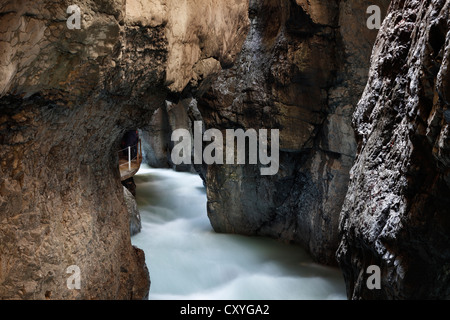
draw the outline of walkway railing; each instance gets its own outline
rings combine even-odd
[[[142,148],[141,139],[139,139],[137,144],[120,150],[118,151],[119,155],[119,168],[121,172],[122,179],[132,177],[139,169],[140,165],[142,161]],[[133,154],[136,153],[136,155]]]

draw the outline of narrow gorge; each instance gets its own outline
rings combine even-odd
[[[166,168],[200,175],[206,190],[206,211],[210,224],[216,233],[270,238],[305,249],[315,263],[341,268],[349,299],[450,299],[450,148],[449,144],[450,106],[450,0],[375,0],[370,2],[351,0],[100,0],[26,1],[0,0],[0,299],[148,299],[152,278],[143,251],[131,243],[131,235],[140,232],[139,222],[130,218],[129,211],[137,211],[133,196],[140,191],[124,189],[119,168],[119,152],[125,132],[137,130],[142,143],[143,163],[154,168]],[[279,157],[277,174],[261,175],[262,164],[175,163],[173,133],[180,129],[193,135],[199,122],[203,132],[225,133],[232,130],[279,130]],[[67,286],[68,270],[74,265],[82,272],[82,285],[74,291]],[[380,268],[380,287],[375,289],[367,285],[371,265]],[[379,8],[381,29],[368,27],[374,13],[369,7]],[[208,149],[207,140],[200,141],[200,149]],[[245,154],[248,161],[251,148]]]

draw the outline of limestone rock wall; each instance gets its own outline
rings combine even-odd
[[[247,5],[245,1],[201,1],[183,2],[175,1],[89,0],[77,1],[81,14],[81,29],[68,30],[66,22],[71,1],[16,1],[0,0],[0,273],[0,299],[141,299],[146,297],[149,287],[149,277],[142,251],[131,246],[129,221],[119,174],[117,153],[122,135],[128,129],[145,127],[150,122],[154,111],[163,106],[168,95],[178,94],[187,85],[202,91],[202,84],[208,82],[212,73],[229,64],[240,48],[248,28]],[[70,275],[65,272],[70,265],[77,265],[81,272],[81,290],[70,290],[65,283]]]
[[[259,169],[255,165],[239,166],[209,166],[203,170],[208,192],[208,213],[215,231],[268,236],[301,244],[310,251],[317,261],[336,265],[335,254],[339,241],[338,231],[339,215],[347,189],[349,174],[356,151],[356,144],[351,123],[351,116],[366,83],[372,46],[378,30],[369,30],[366,25],[368,4],[360,1],[288,1],[266,0],[262,1],[250,1],[250,30],[237,61],[233,67],[222,71],[212,86],[199,100],[198,106],[207,128],[280,129],[280,170],[276,176],[261,176]],[[374,1],[385,13],[389,1]]]
[[[450,1],[399,1],[392,2],[389,12],[374,47],[368,84],[353,116],[353,123],[358,137],[358,155],[351,171],[351,180],[341,214],[340,229],[342,236],[337,256],[346,280],[348,296],[354,299],[448,299],[450,295],[449,265],[450,261],[449,239],[450,187],[449,119],[446,115],[450,106],[450,15]],[[381,285],[379,290],[369,290],[366,283],[368,277],[367,270],[373,264],[381,269]]]

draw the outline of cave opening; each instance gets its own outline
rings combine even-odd
[[[121,182],[123,186],[127,188],[135,197],[136,194],[136,188],[133,177],[139,170],[143,159],[142,154],[142,141],[139,134],[139,130],[135,128],[126,130],[125,130],[125,131],[120,140],[119,150],[117,151],[118,157],[118,164],[120,175]]]

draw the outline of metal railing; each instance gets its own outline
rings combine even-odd
[[[127,151],[127,162],[122,164],[119,164],[119,168],[123,166],[128,165],[128,170],[131,170],[131,165],[133,161],[137,161],[135,162],[139,164],[142,159],[142,150],[141,139],[139,139],[137,144],[132,146],[128,146],[127,148],[122,149],[118,151],[119,156],[119,160],[124,158],[123,153],[125,151]],[[132,157],[132,149],[136,147],[136,155],[133,159]]]

